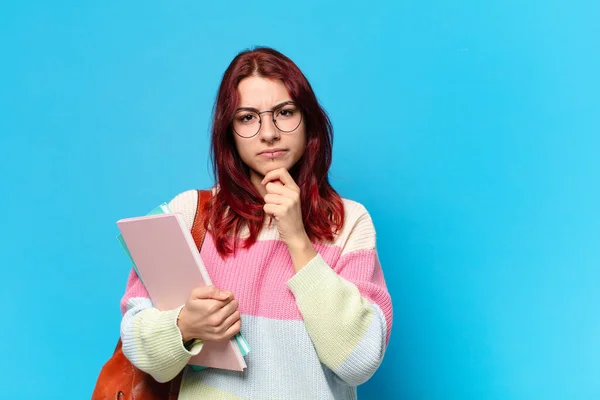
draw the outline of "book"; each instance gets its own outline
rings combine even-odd
[[[167,204],[163,203],[143,217],[121,219],[117,222],[120,232],[117,238],[149,294],[154,306],[161,310],[174,309],[185,303],[190,292],[193,288],[212,284],[192,237],[181,215],[169,211]],[[250,347],[242,334],[238,333],[232,339],[225,341],[205,341],[201,352],[191,358],[190,363],[195,370],[203,369],[209,367],[228,369],[240,371],[247,367],[243,357],[250,352]]]
[[[130,260],[134,269],[140,279],[142,279],[137,268],[129,250],[125,242],[121,233],[117,234],[117,240],[121,245],[126,254]],[[162,203],[147,214],[145,215],[154,215],[167,213],[171,212],[166,203]],[[143,284],[143,279],[142,282]]]

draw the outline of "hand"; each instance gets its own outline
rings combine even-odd
[[[231,338],[240,331],[241,325],[240,313],[238,310],[238,302],[234,298],[232,292],[220,290],[213,286],[195,288],[191,293],[186,303],[180,312],[177,324],[182,334],[183,341],[186,342],[192,339],[213,340],[222,340]]]
[[[300,196],[300,190],[289,173],[285,168],[280,168],[267,173],[260,183],[265,186],[267,193],[264,197],[265,204],[263,208],[266,213],[274,218],[282,241],[289,247],[297,243],[305,242],[308,239],[303,222],[302,216]]]

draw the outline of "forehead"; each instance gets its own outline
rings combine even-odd
[[[240,102],[239,107],[269,108],[282,102],[292,100],[284,84],[280,80],[264,78],[255,76],[242,79],[238,85],[238,90],[240,97]]]

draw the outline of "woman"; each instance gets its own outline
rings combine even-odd
[[[152,307],[146,291],[132,270],[122,302],[123,319],[121,332],[124,353],[132,363],[162,382],[172,380],[202,348],[202,340],[228,339],[241,330],[253,350],[246,356],[247,369],[243,372],[209,369],[198,371],[186,367],[178,399],[356,399],[356,386],[368,380],[380,365],[388,342],[392,323],[392,307],[376,251],[374,226],[367,211],[359,203],[341,198],[329,184],[327,175],[332,156],[332,127],[304,75],[290,59],[273,49],[259,48],[238,54],[225,72],[215,103],[211,152],[216,183],[209,207],[205,209],[208,232],[200,253],[215,286],[195,289],[184,306],[175,310],[159,311]],[[178,195],[168,204],[173,212],[181,212],[190,228],[196,211],[197,191],[191,190]]]

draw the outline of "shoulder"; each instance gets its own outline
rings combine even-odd
[[[196,208],[197,201],[198,197],[198,193],[196,189],[191,189],[182,192],[178,194],[171,199],[168,204],[169,208],[172,212],[181,212],[185,211],[190,208]]]
[[[344,208],[344,224],[335,241],[335,243],[344,249],[343,253],[354,251],[360,249],[371,249],[375,248],[376,234],[372,219],[368,211],[364,205],[356,201],[342,197]]]
[[[348,229],[352,229],[358,225],[367,225],[372,227],[373,224],[372,219],[370,214],[364,205],[354,200],[343,198],[342,197],[342,201],[344,206],[344,230]]]
[[[346,198],[342,198],[343,205],[344,207],[344,211],[346,219],[350,218],[351,219],[359,219],[359,218],[369,214],[365,206],[357,201]]]
[[[197,208],[198,196],[198,190],[194,189],[190,189],[182,192],[178,194],[169,201],[168,206],[171,211],[175,213],[180,213],[183,217],[187,227],[191,230],[195,216]],[[215,191],[214,188],[210,188],[211,191],[214,195]]]
[[[180,212],[187,208],[192,206],[196,207],[198,199],[198,189],[190,189],[179,193],[169,201],[169,207],[172,212]],[[210,191],[214,196],[215,192],[215,187],[212,188],[202,189],[203,191],[206,190]]]

